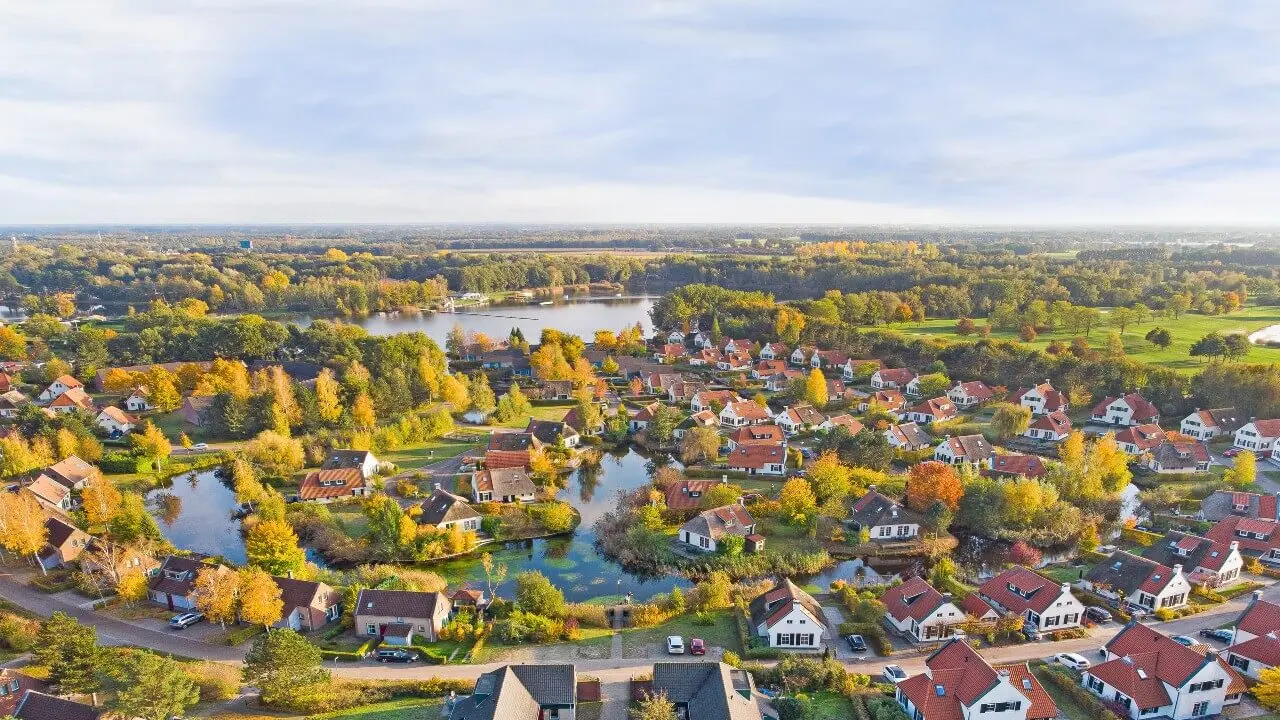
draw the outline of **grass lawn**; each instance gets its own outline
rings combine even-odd
[[[1140,326],[1127,328],[1123,338],[1127,356],[1132,359],[1165,367],[1186,373],[1195,373],[1206,364],[1187,354],[1192,343],[1210,332],[1216,331],[1222,333],[1243,332],[1247,334],[1274,324],[1280,324],[1280,307],[1250,305],[1237,312],[1227,315],[1209,316],[1196,312],[1187,313],[1176,319],[1158,318]],[[893,326],[908,335],[935,337],[950,340],[966,339],[955,334],[955,320],[936,319],[917,324]],[[1245,360],[1251,363],[1280,363],[1280,348],[1254,346]],[[1144,335],[1154,327],[1163,327],[1171,332],[1174,340],[1169,347],[1161,349],[1143,339]],[[1039,335],[1030,345],[1042,349],[1055,339],[1069,342],[1075,335],[1062,330]],[[1088,338],[1090,346],[1103,348],[1111,328],[1103,326],[1094,329]],[[1017,333],[1013,331],[992,332],[992,338],[1017,341]],[[968,339],[976,339],[980,335],[974,334]]]
[[[460,455],[466,452],[479,447],[484,437],[477,434],[475,442],[443,440],[414,444],[392,451],[380,454],[380,459],[395,464],[400,471],[415,470],[435,462]]]
[[[405,698],[358,708],[311,716],[312,720],[438,720],[441,710],[442,700],[436,699]]]
[[[472,658],[472,663],[488,663],[501,661],[522,650],[526,651],[541,647],[567,646],[573,648],[582,659],[604,659],[610,656],[612,637],[612,630],[603,628],[581,628],[582,635],[580,640],[574,642],[539,645],[529,643],[511,644],[504,643],[498,633],[492,634],[477,656]]]
[[[168,413],[154,413],[144,416],[153,422],[172,441],[176,443],[182,433],[186,433],[195,443],[204,442],[212,442],[213,438],[208,434],[206,429],[193,426],[186,423],[181,410],[176,410]]]
[[[822,691],[810,695],[810,705],[805,716],[806,720],[841,720],[854,717],[853,708],[850,699],[839,694],[827,691]]]
[[[569,410],[575,407],[575,403],[568,402],[563,404],[540,406],[533,406],[530,415],[522,416],[504,423],[493,422],[494,427],[523,429],[527,427],[529,419],[560,421]]]
[[[1048,671],[1042,666],[1036,666],[1031,668],[1033,673],[1051,696],[1058,708],[1060,716],[1064,716],[1070,720],[1089,720],[1091,716],[1088,711],[1077,703],[1049,680],[1045,675]]]
[[[766,517],[757,521],[759,526],[757,531],[767,539],[766,549],[781,552],[789,551],[809,553],[814,550],[816,543],[808,534],[808,528],[795,526],[782,522],[776,518]]]
[[[621,632],[623,658],[640,658],[665,645],[666,638],[671,635],[681,635],[687,644],[691,638],[701,638],[710,646],[720,647],[737,652],[742,652],[736,627],[729,610],[712,613],[714,623],[710,626],[695,624],[693,614],[682,615],[665,624],[651,628],[628,629]]]
[[[368,519],[363,512],[356,510],[332,511],[334,519],[340,521],[347,535],[353,538],[360,538],[364,536],[368,528]]]
[[[1060,583],[1073,583],[1079,579],[1081,568],[1073,567],[1060,566],[1042,568],[1037,571],[1041,574],[1050,577]]]

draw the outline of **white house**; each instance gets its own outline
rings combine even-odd
[[[725,389],[723,390],[705,390],[695,393],[690,400],[690,411],[695,412],[712,409],[713,405],[718,404],[721,408],[743,400],[735,391]]]
[[[724,341],[720,349],[725,354],[743,353],[749,355],[753,345],[751,341],[743,339],[733,339],[731,338]]]
[[[820,606],[811,596],[788,579],[784,579],[781,585],[759,596],[749,604],[750,624],[758,637],[766,638],[770,647],[796,649],[820,649],[827,628],[825,619]]]
[[[881,369],[872,374],[870,381],[871,387],[878,390],[889,389],[901,390],[917,376],[915,372],[906,368],[896,368],[894,369]]]
[[[981,596],[998,609],[1023,617],[1025,622],[1042,631],[1052,631],[1080,626],[1085,606],[1071,593],[1070,585],[1066,583],[1058,584],[1022,566],[1013,566],[983,583],[978,590]]]
[[[994,397],[994,392],[984,383],[980,381],[973,381],[969,382],[957,382],[947,393],[947,397],[957,406],[961,408],[972,408],[991,401]]]
[[[1069,435],[1072,428],[1072,421],[1063,411],[1057,410],[1037,417],[1021,435],[1034,440],[1057,443],[1065,440]]]
[[[891,625],[900,632],[909,635],[917,642],[941,640],[951,636],[958,625],[966,621],[966,614],[953,603],[950,595],[939,592],[922,578],[915,576],[896,586],[892,587],[880,597],[886,608],[886,618]]]
[[[1201,440],[1207,441],[1219,436],[1233,433],[1241,427],[1243,423],[1236,408],[1219,408],[1204,410],[1198,409],[1183,419],[1180,425],[1180,433]]]
[[[678,537],[680,542],[698,550],[708,552],[716,552],[719,543],[726,535],[734,535],[744,538],[755,534],[755,522],[742,504],[732,504],[699,512],[679,529]]]
[[[767,408],[749,400],[728,403],[719,413],[720,425],[728,427],[741,427],[747,425],[768,423],[772,419]]]
[[[666,344],[679,344],[683,345],[685,341],[685,333],[679,330],[672,330],[667,333],[665,340],[666,340]]]
[[[793,435],[816,428],[826,421],[826,417],[812,406],[806,403],[791,405],[774,417],[774,422],[789,435]]]
[[[902,506],[879,492],[872,486],[865,494],[854,503],[845,522],[851,532],[859,533],[866,529],[870,540],[879,542],[908,540],[918,537],[922,520],[919,514]]]
[[[153,410],[154,408],[149,399],[150,394],[145,385],[134,390],[125,400],[125,409],[131,412],[140,412]]]
[[[129,433],[134,427],[134,421],[116,406],[108,406],[101,410],[94,420],[110,436],[117,436]]]
[[[763,360],[773,360],[785,358],[788,354],[788,349],[783,343],[770,343],[763,346],[759,354],[759,358]]]
[[[1246,688],[1244,681],[1215,653],[1204,654],[1177,642],[1152,628],[1133,621],[1103,647],[1104,661],[1085,670],[1082,675],[1082,685],[1093,694],[1124,711],[1131,720],[1156,717],[1183,720],[1220,715],[1225,705],[1237,704]]]
[[[1191,590],[1191,585],[1182,572],[1183,566],[1180,562],[1170,567],[1148,558],[1117,550],[1110,557],[1094,566],[1084,577],[1082,585],[1096,594],[1151,612],[1160,609],[1176,609],[1187,605]]]
[[[695,333],[693,340],[694,345],[700,348],[707,349],[714,348],[715,344],[710,333],[699,331]]]
[[[75,378],[69,375],[63,375],[50,383],[50,385],[39,394],[38,399],[44,402],[49,402],[72,388],[79,388],[83,389],[83,384]]]
[[[1251,450],[1260,456],[1270,456],[1277,438],[1280,438],[1280,419],[1270,419],[1258,420],[1254,419],[1240,427],[1233,435],[1233,445],[1238,448]]]
[[[1025,663],[992,667],[964,639],[952,639],[927,658],[924,673],[904,679],[895,687],[895,698],[911,720],[1047,720],[1058,716],[1058,708]]]
[[[1046,381],[1030,388],[1016,390],[1009,398],[1010,402],[1031,409],[1034,415],[1041,415],[1056,411],[1066,412],[1068,408],[1068,402],[1065,394],[1053,388],[1050,382]]]
[[[361,476],[367,480],[372,479],[377,473],[381,463],[370,450],[332,449],[328,454],[322,466],[323,470],[330,470],[348,468],[359,468]]]
[[[976,468],[983,467],[990,468],[994,451],[992,447],[981,434],[958,436],[946,436],[942,442],[935,448],[934,459],[939,462],[950,465],[968,464]]]
[[[929,447],[932,443],[932,438],[926,433],[914,422],[909,422],[889,426],[884,433],[890,445],[896,449],[901,449],[911,451],[917,451]]]
[[[1091,419],[1095,422],[1121,426],[1130,426],[1142,424],[1158,424],[1160,419],[1159,413],[1155,406],[1137,393],[1129,393],[1122,396],[1106,398],[1095,406],[1091,412]]]
[[[1261,590],[1256,590],[1251,601],[1234,625],[1232,644],[1227,650],[1227,660],[1230,667],[1256,680],[1262,670],[1280,665],[1280,638],[1276,637],[1280,629],[1280,605],[1263,600]]]
[[[816,348],[804,346],[795,349],[791,354],[789,360],[791,364],[799,366],[808,364],[809,360],[816,351]]]
[[[1243,564],[1239,541],[1224,542],[1177,531],[1168,531],[1162,538],[1141,551],[1143,557],[1171,567],[1178,564],[1189,570],[1186,574],[1187,581],[1196,585],[1205,585],[1215,588],[1231,585],[1239,579]]]
[[[1141,455],[1164,443],[1167,437],[1161,427],[1156,424],[1141,424],[1125,428],[1115,434],[1117,445],[1125,452],[1130,455]]]

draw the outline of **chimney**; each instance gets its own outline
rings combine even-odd
[[[293,570],[291,569],[286,571],[286,575],[288,579],[293,579]]]
[[[953,601],[953,596],[951,592],[945,592],[941,594],[943,601],[948,603]]]
[[[1263,591],[1261,589],[1252,591],[1252,597],[1254,602],[1262,600],[1263,596]]]
[[[1229,545],[1229,551],[1238,551],[1239,547],[1238,541],[1232,541]]]
[[[441,483],[437,482],[433,482],[433,489],[439,491],[437,490],[441,490]]]
[[[876,485],[871,483],[868,487],[868,492],[872,492],[876,491]]]
[[[1173,573],[1175,576],[1181,574],[1183,567],[1181,564],[1176,564],[1172,566]]]

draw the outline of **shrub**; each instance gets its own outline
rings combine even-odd
[[[737,668],[741,667],[742,662],[740,657],[736,652],[729,650],[724,650],[722,658],[722,662],[733,667]]]
[[[214,662],[198,662],[183,664],[183,672],[199,688],[200,702],[220,702],[234,699],[240,695],[241,675],[238,667]]]
[[[581,626],[601,628],[609,628],[610,624],[606,615],[605,609],[602,605],[578,603],[568,605],[567,617],[576,620]]]
[[[38,621],[13,614],[5,614],[0,620],[0,641],[5,647],[18,652],[27,652],[35,646],[40,625]]]
[[[1047,666],[1042,676],[1071,698],[1074,702],[1086,710],[1088,714],[1088,720],[1123,720],[1120,716],[1113,712],[1094,695],[1080,685],[1074,673],[1064,667],[1058,666]]]
[[[852,622],[846,622],[839,625],[839,634],[842,636],[850,634],[858,634],[863,636],[879,655],[886,656],[892,655],[893,647],[883,627],[877,622],[856,623]]]
[[[896,701],[891,698],[882,696],[874,696],[866,698],[867,711],[874,720],[906,720],[907,716],[901,707]]]
[[[1155,611],[1155,616],[1157,620],[1164,621],[1168,621],[1174,619],[1176,615],[1173,610],[1166,608],[1160,608]]]
[[[693,624],[700,626],[713,626],[715,623],[715,616],[708,612],[701,612],[695,613],[693,620]]]

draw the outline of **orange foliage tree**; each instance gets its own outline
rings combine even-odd
[[[941,501],[953,511],[958,508],[958,504],[963,494],[963,488],[960,478],[951,466],[935,461],[916,464],[910,469],[906,492],[907,507],[920,512],[926,512],[937,502]]]

